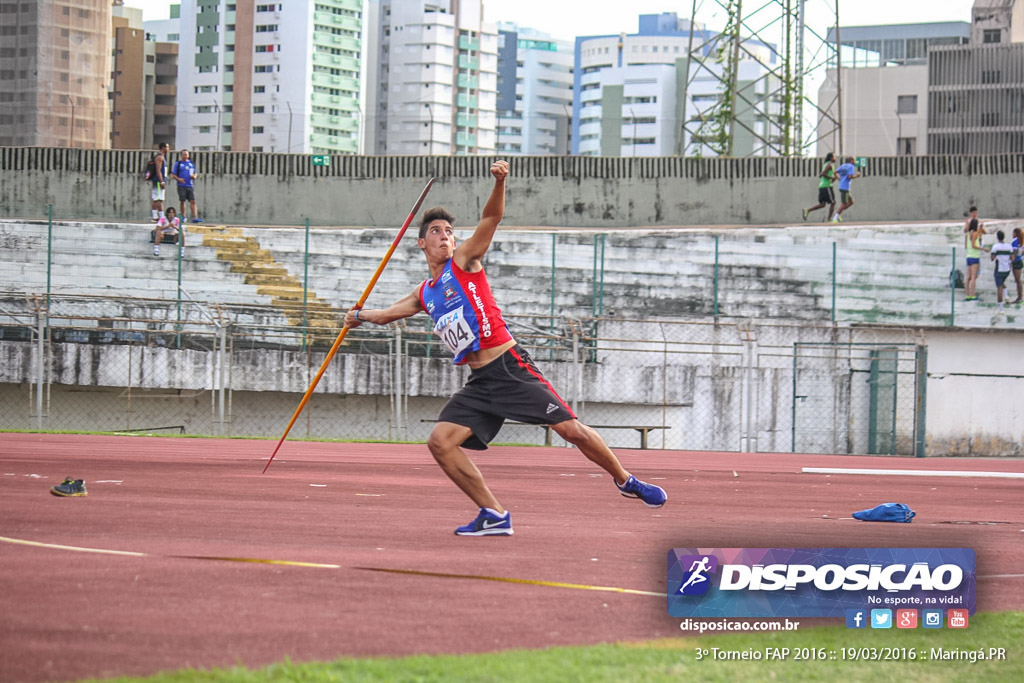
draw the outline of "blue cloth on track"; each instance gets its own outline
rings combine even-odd
[[[885,503],[872,508],[852,513],[853,518],[864,521],[901,522],[906,523],[910,523],[917,514],[905,504],[901,503]]]

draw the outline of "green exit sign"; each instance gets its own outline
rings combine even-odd
[[[312,166],[331,166],[331,157],[328,155],[312,155]]]
[[[862,169],[866,168],[868,164],[868,160],[867,157],[860,156],[862,157],[857,157],[856,164],[857,168]]]

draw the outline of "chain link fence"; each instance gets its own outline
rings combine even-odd
[[[791,451],[896,454],[913,453],[916,441],[916,389],[921,370],[915,345],[908,332],[765,323],[510,315],[508,321],[517,340],[526,347],[556,389],[585,422],[596,427],[613,447],[732,451]],[[0,426],[7,429],[200,434],[279,438],[337,335],[339,326],[294,326],[277,307],[157,299],[57,295],[45,296],[0,292]],[[350,332],[291,433],[291,438],[425,442],[443,403],[467,380],[468,368],[454,366],[423,315],[381,327],[365,325]],[[496,441],[506,443],[564,445],[550,430],[532,425],[507,424]]]

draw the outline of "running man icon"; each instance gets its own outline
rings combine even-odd
[[[694,558],[688,570],[688,575],[686,579],[680,587],[678,592],[682,595],[696,595],[705,593],[709,587],[705,585],[709,580],[708,574],[713,573],[717,567],[717,557],[706,555],[701,556],[690,556]]]

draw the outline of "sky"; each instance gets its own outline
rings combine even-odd
[[[484,0],[486,21],[512,21],[522,28],[531,28],[546,32],[557,38],[571,40],[578,35],[602,35],[636,31],[638,15],[674,12],[688,19],[694,0],[633,0],[623,3],[617,2],[601,3],[601,11],[595,11],[595,0]],[[969,21],[973,0],[839,0],[840,24],[845,26],[884,24],[919,23],[946,21]],[[724,13],[716,0],[697,0],[698,19],[713,29],[720,29],[724,23]],[[144,9],[144,20],[167,19],[171,0],[125,0],[125,5]],[[825,28],[814,27],[815,17],[825,17],[824,22],[830,22],[834,6],[834,0],[807,0],[807,25],[823,32]],[[745,4],[750,12],[768,4],[768,0],[748,0]]]

